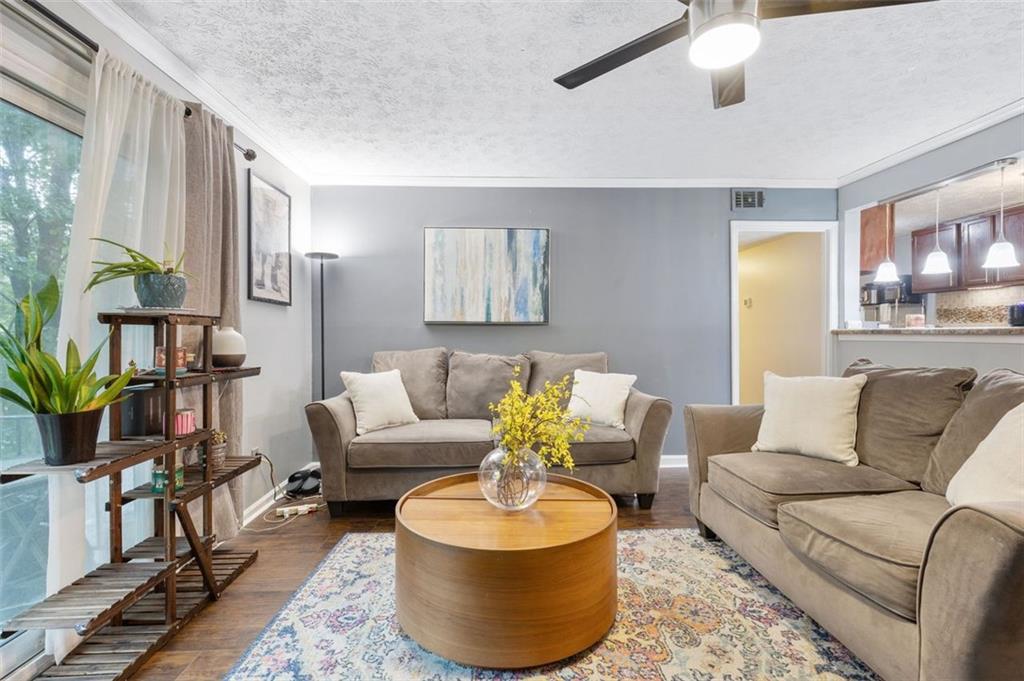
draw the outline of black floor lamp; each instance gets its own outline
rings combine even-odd
[[[309,252],[304,254],[306,258],[319,261],[320,312],[320,343],[321,365],[321,386],[320,399],[325,399],[325,341],[324,292],[324,261],[338,259],[339,255],[335,253],[327,252]]]

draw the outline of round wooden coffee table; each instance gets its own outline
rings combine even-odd
[[[463,664],[493,668],[524,668],[557,661],[590,647],[604,636],[614,621],[617,606],[616,505],[609,495],[594,486],[566,476],[550,475],[545,493],[530,509],[514,514],[494,508],[480,493],[476,472],[443,477],[414,488],[399,500],[396,509],[396,608],[402,629],[427,650]]]

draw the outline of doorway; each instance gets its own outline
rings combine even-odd
[[[732,398],[733,404],[758,404],[763,402],[763,373],[768,370],[783,376],[824,375],[829,374],[831,347],[829,330],[837,325],[838,305],[836,279],[838,268],[837,222],[798,222],[733,221],[731,225],[732,287]]]

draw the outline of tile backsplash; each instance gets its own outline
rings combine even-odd
[[[1008,305],[1024,301],[1024,286],[1010,286],[1010,287],[949,292],[936,294],[936,318],[939,325],[958,326],[1008,325]]]

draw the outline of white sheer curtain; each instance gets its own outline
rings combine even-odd
[[[156,87],[127,65],[100,48],[93,62],[83,140],[80,174],[63,297],[58,347],[63,348],[68,338],[73,338],[83,351],[93,348],[106,338],[106,330],[97,323],[97,312],[136,304],[130,279],[107,283],[88,293],[83,293],[95,259],[112,260],[116,249],[90,240],[97,236],[123,243],[158,258],[175,258],[183,250],[185,231],[185,165],[184,104]],[[107,491],[105,484],[80,485],[68,476],[50,476],[50,525],[47,588],[51,594],[99,563],[107,562],[108,526],[104,506]],[[150,507],[144,502],[125,507],[125,544],[129,546],[152,532]],[[151,361],[151,334],[124,334],[123,361],[134,358],[146,366]],[[78,643],[78,637],[66,629],[47,632],[47,651],[60,660]],[[140,484],[149,477],[149,469],[141,466],[125,472],[125,486]],[[107,366],[105,357],[99,364],[101,372]]]

